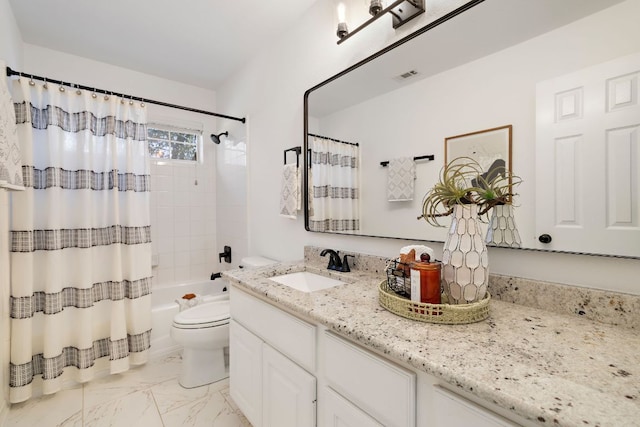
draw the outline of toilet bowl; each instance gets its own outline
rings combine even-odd
[[[171,337],[183,347],[181,372],[179,378],[180,385],[186,388],[193,388],[212,383],[228,377],[228,360],[225,356],[225,351],[229,346],[229,300],[227,295],[226,299],[217,298],[215,301],[202,303],[182,311],[174,317],[170,333]],[[242,267],[249,269],[272,264],[276,261],[261,257],[242,258]]]
[[[221,380],[228,376],[228,369],[225,363],[224,349],[229,346],[229,300],[201,304],[178,313],[174,318],[170,334],[173,339],[183,346],[182,364],[179,384],[186,388],[193,388]]]

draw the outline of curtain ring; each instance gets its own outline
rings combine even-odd
[[[110,97],[109,94],[105,93],[104,100],[107,101],[111,98]]]
[[[48,89],[47,81],[45,77],[44,80],[43,88],[45,89]]]
[[[143,109],[145,106],[144,100],[143,99],[140,105]]]
[[[65,92],[64,83],[63,81],[59,87],[59,91],[61,92]]]
[[[96,90],[95,87],[92,93],[92,98],[95,99],[97,98]]]
[[[35,82],[33,80],[33,75],[31,75],[30,78],[29,85],[31,86],[35,86]]]
[[[134,105],[134,102],[131,95],[130,98],[129,105],[132,106]]]
[[[76,84],[75,86],[76,88],[76,94],[78,95],[82,95],[82,91],[80,90],[79,85]]]

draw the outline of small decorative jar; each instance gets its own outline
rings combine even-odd
[[[411,264],[411,300],[417,302],[435,304],[441,304],[441,270],[442,264],[437,261],[435,262],[415,262]]]

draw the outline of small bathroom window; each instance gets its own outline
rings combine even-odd
[[[147,131],[148,146],[150,157],[156,159],[179,160],[197,162],[199,153],[199,147],[202,137],[202,132],[194,130],[154,124],[149,124]]]

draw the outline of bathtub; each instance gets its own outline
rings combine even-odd
[[[203,297],[203,302],[213,301],[223,299],[227,299],[229,294],[228,290],[229,286],[225,280],[220,278],[213,281],[210,280],[193,282],[157,287],[153,287],[151,298],[152,309],[151,318],[152,323],[150,359],[158,359],[171,354],[177,353],[182,347],[174,342],[169,334],[174,316],[179,312],[179,305],[174,301],[189,293],[194,293]]]

